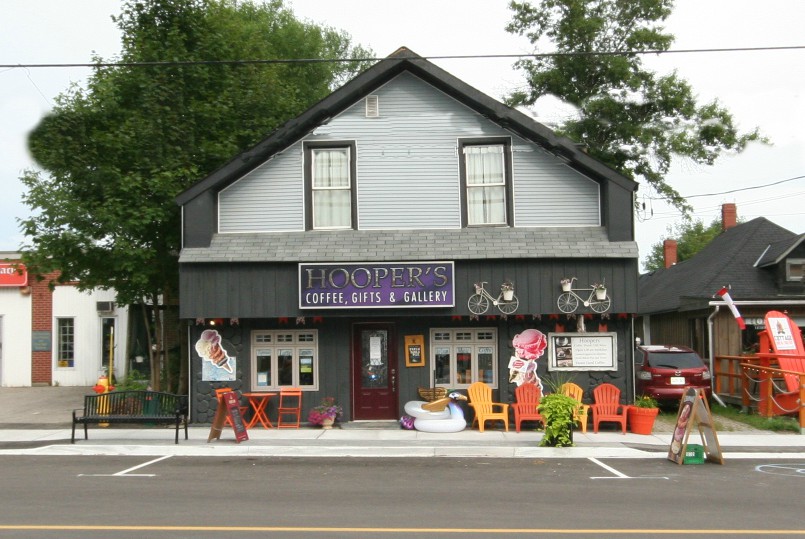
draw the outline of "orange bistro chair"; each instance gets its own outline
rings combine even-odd
[[[277,428],[299,428],[302,403],[302,392],[300,388],[281,388],[278,410]],[[283,417],[291,417],[291,421],[283,422]]]
[[[615,422],[620,424],[624,435],[626,431],[626,426],[628,406],[620,405],[620,389],[613,385],[608,383],[603,383],[593,389],[594,403],[591,407],[593,415],[594,431],[597,434],[600,422]]]
[[[578,423],[583,433],[587,433],[587,421],[588,421],[590,405],[584,404],[582,402],[584,390],[578,385],[571,382],[567,382],[560,387],[560,392],[563,394],[572,398],[578,402],[578,404],[574,412],[574,421]]]
[[[492,401],[492,390],[490,386],[483,382],[478,381],[469,386],[468,391],[470,403],[468,404],[475,410],[475,417],[473,421],[473,427],[477,421],[480,432],[484,432],[485,422],[489,420],[495,421],[499,420],[504,422],[505,430],[508,431],[509,425],[509,415],[508,413],[509,405],[504,403],[496,403]]]
[[[515,392],[516,402],[512,404],[515,420],[516,432],[520,432],[522,421],[538,421],[543,422],[543,419],[537,408],[539,404],[542,394],[540,387],[532,383],[526,383],[516,387]]]
[[[223,394],[229,392],[233,391],[231,388],[226,387],[222,388],[215,389],[215,392],[218,406],[225,406],[223,400]],[[243,406],[238,406],[244,424],[245,426],[246,422],[244,416],[249,409],[249,405]],[[225,424],[233,426],[230,419],[228,413],[225,416]]]

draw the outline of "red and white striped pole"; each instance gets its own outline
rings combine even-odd
[[[729,293],[730,286],[727,286],[720,289],[716,294],[718,296],[727,304],[732,313],[741,329],[746,329],[745,323]]]

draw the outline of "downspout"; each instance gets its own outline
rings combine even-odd
[[[708,327],[709,367],[711,375],[711,395],[720,405],[726,407],[726,405],[716,393],[714,383],[715,379],[715,375],[713,367],[714,365],[714,331],[713,333],[714,319],[719,311],[719,305],[715,305],[713,313],[708,318]]]

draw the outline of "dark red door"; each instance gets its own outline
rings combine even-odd
[[[396,344],[394,336],[394,326],[390,324],[355,324],[353,328],[352,363],[353,381],[353,419],[358,420],[381,420],[398,418],[397,387],[397,369]]]

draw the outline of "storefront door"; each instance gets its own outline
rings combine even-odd
[[[397,367],[396,347],[392,324],[356,324],[353,328],[352,362],[353,382],[353,419],[358,420],[398,419],[397,388]]]

